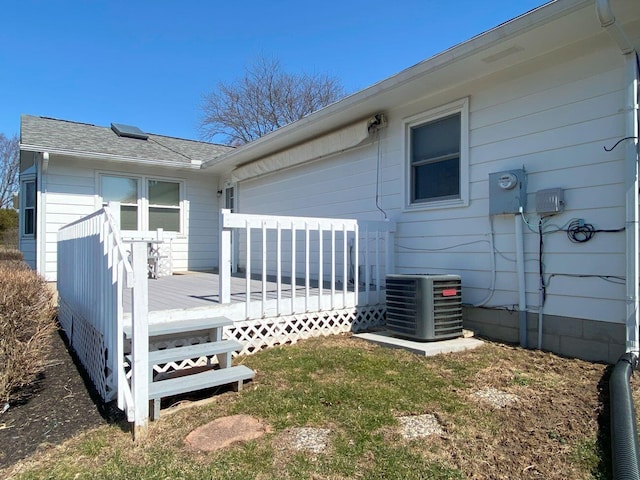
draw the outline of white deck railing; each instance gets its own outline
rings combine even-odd
[[[246,318],[257,318],[269,315],[285,315],[302,312],[329,310],[381,303],[385,274],[393,271],[393,237],[396,224],[386,221],[359,221],[352,219],[339,219],[259,215],[232,213],[228,210],[220,210],[220,274],[219,293],[221,303],[231,303],[232,241],[242,244],[240,251],[241,270],[245,271],[245,292]],[[267,283],[271,280],[276,284],[275,292],[268,293]],[[261,287],[252,289],[252,278],[261,282]],[[254,312],[257,299],[260,312]],[[254,297],[261,291],[259,300]],[[231,234],[235,228],[237,235]]]
[[[77,353],[103,400],[108,401],[117,396],[119,408],[126,411],[129,421],[134,421],[136,429],[146,426],[148,414],[148,377],[147,358],[148,354],[147,315],[148,304],[147,281],[147,243],[132,244],[132,263],[121,239],[112,210],[118,218],[119,207],[110,205],[112,209],[106,207],[60,229],[58,235],[58,279],[57,284],[60,308],[60,322],[67,335],[72,346]],[[124,368],[123,311],[123,291],[130,291],[133,308],[132,363],[132,382],[130,387]]]

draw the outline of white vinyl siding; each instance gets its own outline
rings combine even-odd
[[[99,209],[102,205],[99,177],[104,174],[129,178],[143,178],[143,170],[130,166],[118,166],[118,170],[105,171],[106,164],[101,163],[99,172],[92,168],[91,161],[54,156],[50,161],[47,177],[46,246],[46,272],[48,280],[55,280],[57,269],[57,232],[60,227],[74,221]],[[174,271],[199,270],[211,270],[217,267],[218,249],[217,234],[218,212],[218,200],[216,196],[216,178],[199,171],[194,172],[183,172],[180,180],[169,180],[181,183],[182,209],[184,232],[178,235],[172,242],[172,256]],[[176,171],[167,169],[155,168],[153,179],[164,179],[176,176]]]
[[[583,218],[598,228],[613,229],[625,226],[623,148],[607,153],[601,147],[613,145],[624,133],[623,60],[614,46],[598,47],[591,42],[561,48],[540,59],[481,78],[473,78],[439,91],[425,87],[425,96],[386,112],[390,125],[380,133],[380,171],[376,173],[378,158],[377,140],[358,149],[238,184],[241,212],[309,216],[333,216],[363,219],[384,219],[384,215],[376,206],[376,179],[379,183],[379,204],[389,218],[397,222],[396,247],[396,273],[454,273],[462,276],[464,303],[473,304],[486,296],[491,282],[492,258],[489,240],[490,230],[488,177],[492,173],[525,167],[528,177],[528,216],[536,224],[535,192],[549,188],[564,188],[567,210],[551,219],[560,227],[572,218]],[[578,245],[571,243],[563,232],[546,234],[544,262],[548,284],[545,314],[621,323],[625,323],[625,280],[612,283],[596,277],[602,275],[625,277],[625,233],[599,233],[589,242]],[[408,138],[406,129],[448,116],[461,97],[467,100],[468,111],[467,142],[467,161],[461,161],[461,176],[468,175],[461,183],[460,199],[411,203]],[[488,306],[511,309],[518,301],[513,214],[494,217],[496,287]],[[538,307],[538,234],[525,228],[526,300],[531,312]],[[588,275],[581,278],[564,275]]]

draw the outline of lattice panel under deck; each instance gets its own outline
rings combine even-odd
[[[66,303],[60,297],[58,308],[58,321],[69,340],[71,337],[72,321],[72,312]]]
[[[75,351],[88,374],[101,398],[106,402],[114,399],[117,393],[113,387],[113,376],[107,365],[108,360],[103,335],[88,322],[78,315],[72,315],[70,328],[71,334],[65,329],[70,340],[71,345]]]
[[[240,354],[251,354],[263,349],[279,345],[295,343],[299,340],[312,337],[323,336],[361,330],[383,324],[385,309],[384,305],[371,306],[300,314],[287,316],[237,322],[231,327],[225,328],[225,337],[238,340],[245,345]]]

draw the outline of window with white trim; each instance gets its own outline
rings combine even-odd
[[[148,180],[148,199],[149,205],[148,216],[149,230],[154,230],[161,228],[167,231],[180,232],[180,220],[181,216],[180,205],[180,183],[161,180]]]
[[[156,179],[144,177],[128,177],[104,174],[100,175],[100,186],[103,206],[112,201],[121,202],[121,222],[120,229],[125,230],[155,230],[162,227],[165,231],[182,232],[182,198],[183,186],[182,182],[163,179]]]
[[[139,186],[138,179],[134,178],[105,175],[101,176],[101,190],[103,205],[113,202],[120,202],[120,228],[123,230],[139,230]]]
[[[465,100],[447,108],[440,109],[434,114],[420,116],[407,123],[408,198],[410,206],[430,206],[434,205],[466,203],[468,189],[467,134],[467,101]]]
[[[23,203],[22,234],[25,236],[35,236],[36,208],[36,184],[35,180],[30,180],[28,181],[24,181],[22,185]]]

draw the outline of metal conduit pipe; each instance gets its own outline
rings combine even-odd
[[[638,437],[635,414],[630,385],[630,378],[638,362],[638,357],[631,353],[626,353],[619,358],[614,368],[609,381],[610,402],[611,441],[613,476],[614,480],[640,479],[640,452],[638,444]]]

